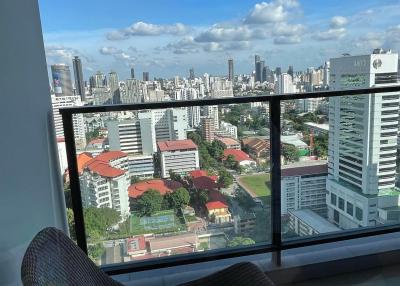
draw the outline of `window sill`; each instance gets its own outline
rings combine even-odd
[[[232,264],[244,261],[251,261],[267,272],[271,278],[279,284],[299,282],[311,279],[331,276],[346,273],[364,270],[369,268],[380,267],[396,264],[400,259],[400,233],[392,233],[388,234],[338,242],[305,247],[296,249],[287,250],[282,253],[282,264],[279,268],[271,263],[271,253],[261,254],[188,265],[140,272],[114,276],[113,278],[127,285],[140,285],[149,286],[158,285],[167,286],[174,285],[196,279],[212,273],[224,268]]]

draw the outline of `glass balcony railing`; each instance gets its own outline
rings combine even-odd
[[[110,273],[156,268],[273,251],[275,263],[280,263],[280,250],[378,234],[400,230],[400,213],[397,164],[387,165],[387,161],[398,163],[397,144],[387,145],[386,141],[397,142],[397,132],[387,135],[380,128],[382,114],[393,117],[393,124],[398,125],[398,109],[393,109],[394,104],[400,105],[400,86],[388,86],[380,88],[330,91],[297,94],[265,95],[212,99],[132,104],[76,107],[61,109],[68,158],[71,195],[71,222],[78,245],[97,263]],[[351,111],[353,102],[363,105],[361,126],[358,117],[349,118],[344,125],[339,121]],[[75,128],[73,118],[81,118],[82,128]],[[385,100],[390,100],[390,108],[385,106]]]

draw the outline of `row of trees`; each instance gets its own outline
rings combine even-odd
[[[143,194],[137,201],[135,205],[135,209],[139,216],[150,216],[157,212],[161,210],[172,209],[176,210],[180,208],[189,204],[190,198],[190,194],[186,189],[181,187],[177,189],[172,193],[168,193],[163,197],[158,191],[154,189],[150,189]]]

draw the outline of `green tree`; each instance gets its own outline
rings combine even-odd
[[[130,184],[133,185],[131,184],[135,184],[139,182],[140,182],[140,178],[137,176],[132,176],[130,180]]]
[[[223,161],[222,160],[224,156],[224,152],[225,146],[222,142],[218,140],[214,140],[211,144],[208,150],[210,155],[214,158],[219,161]]]
[[[98,138],[100,134],[99,135],[100,128],[98,128],[90,132],[87,132],[86,135],[86,141],[89,142],[94,139]]]
[[[287,161],[292,162],[299,161],[300,156],[298,151],[296,147],[292,145],[286,144],[282,144],[282,154]]]
[[[180,175],[176,173],[172,170],[170,168],[169,173],[170,179],[174,181],[181,182],[183,181],[181,175]]]
[[[86,233],[91,239],[98,239],[105,236],[107,234],[107,230],[118,223],[120,219],[119,213],[115,210],[110,208],[100,208],[90,207],[84,209],[84,214]]]
[[[175,190],[175,191],[166,195],[164,199],[165,200],[167,201],[170,208],[177,209],[181,208],[184,206],[188,205],[188,204],[190,200],[190,195],[188,191],[184,188],[182,187]]]
[[[66,207],[72,209],[72,200],[70,184],[68,181],[68,183],[64,183],[64,192]]]
[[[227,171],[223,169],[222,168],[219,172],[219,174],[218,183],[222,185],[224,187],[229,187],[233,182],[233,178],[232,174],[231,174]]]
[[[224,166],[227,168],[231,169],[235,169],[236,167],[237,162],[236,161],[234,156],[232,155],[228,155],[225,160],[224,162]]]
[[[143,195],[137,200],[136,207],[135,205],[136,210],[140,216],[150,216],[156,212],[161,210],[163,199],[162,195],[156,190],[154,189],[150,189],[143,193]]]
[[[200,204],[204,205],[208,202],[209,198],[208,191],[206,190],[199,190],[198,193],[198,200]]]
[[[234,238],[228,242],[227,246],[230,247],[243,246],[255,244],[255,241],[253,239],[246,237],[236,237]]]
[[[206,242],[201,242],[199,246],[200,249],[207,250],[209,249],[209,244]]]
[[[67,208],[67,218],[70,235],[70,238],[76,241],[76,235],[75,228],[74,215],[73,210],[71,208]]]
[[[104,246],[100,243],[99,243],[92,245],[88,245],[88,254],[90,258],[94,261],[101,259],[102,255],[104,254],[105,250]]]

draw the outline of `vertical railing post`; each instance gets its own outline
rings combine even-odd
[[[73,123],[73,115],[69,112],[61,112],[62,117],[66,149],[71,192],[72,206],[74,215],[75,229],[77,241],[78,246],[87,254],[87,247],[85,230],[83,210],[82,203],[79,178],[77,161],[76,154],[76,150]]]
[[[280,266],[281,262],[281,247],[282,243],[281,230],[281,117],[281,112],[279,95],[271,100],[269,104],[270,122],[270,154],[271,158],[270,162],[271,168],[271,206],[272,228],[272,244],[276,250],[276,251],[272,253],[272,260],[275,265]]]

